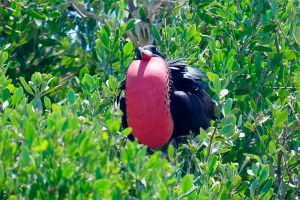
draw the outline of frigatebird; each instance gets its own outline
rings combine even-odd
[[[202,74],[198,68],[189,67],[182,58],[167,60],[165,56],[158,49],[155,45],[148,45],[139,48],[139,52],[136,60],[132,62],[128,68],[126,80],[121,85],[120,89],[125,91],[125,96],[120,97],[120,108],[123,112],[122,121],[122,126],[125,128],[129,126],[132,128],[132,135],[138,139],[138,141],[150,147],[160,147],[167,143],[172,138],[178,139],[181,136],[187,135],[191,132],[198,134],[200,127],[207,130],[211,120],[215,119],[214,113],[213,102],[204,89],[206,75]]]

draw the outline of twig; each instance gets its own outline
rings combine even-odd
[[[216,122],[214,130],[210,139],[210,141],[208,149],[208,153],[206,158],[206,162],[210,156],[211,152],[211,148],[213,141],[213,139],[217,131],[218,122],[217,124]]]
[[[200,188],[198,186],[194,186],[193,188],[185,193],[180,195],[178,198],[178,199],[182,199],[182,198],[186,197],[196,190]]]
[[[87,18],[91,18],[103,24],[108,22],[107,20],[99,16],[92,12],[87,11],[82,4],[78,3],[74,1],[71,1],[70,4],[78,14],[82,17],[86,19]],[[131,31],[126,32],[127,35],[137,49],[140,45],[139,42],[137,40],[134,35]],[[135,9],[133,2],[132,2],[129,0],[130,6],[133,6],[132,9]]]
[[[287,161],[286,156],[284,156],[284,160],[283,158],[285,168],[288,176],[292,184],[295,185],[295,181],[294,183],[293,178],[291,172],[290,172],[286,161],[286,159]],[[300,191],[299,188],[296,188],[296,191],[298,195],[300,195]]]
[[[280,87],[274,86],[273,85],[272,89],[288,89],[286,90],[293,89],[299,89],[299,87],[283,86]],[[264,86],[267,87],[269,86]]]
[[[126,32],[127,35],[132,42],[136,48],[140,47],[140,45],[138,41],[135,37],[131,31]]]
[[[277,156],[278,157],[277,160],[277,167],[276,172],[277,176],[277,180],[276,183],[277,181],[276,187],[277,185],[277,196],[279,196],[280,185],[282,180],[281,179],[281,162],[283,153],[280,149]]]
[[[74,8],[77,13],[84,18],[91,18],[101,23],[105,23],[106,21],[106,19],[105,19],[101,17],[100,17],[94,13],[92,12],[87,11],[82,4],[79,3],[74,1],[70,1],[70,4],[72,8]]]
[[[127,3],[129,7],[130,12],[131,12],[137,9],[135,5],[134,4],[133,0],[127,0]]]
[[[292,112],[292,113],[295,117],[297,120],[297,124],[300,120],[297,113],[294,108],[290,101],[289,100],[288,104]]]
[[[64,86],[64,85],[67,81],[72,79],[75,75],[75,73],[72,73],[66,76],[67,77],[62,78],[60,83],[58,83],[60,84],[54,87],[49,89],[41,94],[41,97],[46,95],[55,91],[63,86]]]
[[[280,50],[278,38],[277,34],[276,33],[275,40],[275,44],[278,55],[280,52]]]
[[[287,37],[283,31],[281,26],[279,22],[277,20],[276,22],[280,32],[286,41],[287,43],[293,50],[294,52],[295,50],[296,54],[298,54],[297,50],[293,47]]]

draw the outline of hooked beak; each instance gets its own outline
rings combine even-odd
[[[149,58],[153,56],[153,53],[151,51],[143,49],[142,47],[139,47],[139,50],[143,58]]]

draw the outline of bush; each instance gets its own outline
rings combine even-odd
[[[100,1],[92,0],[79,2],[42,1],[37,2],[23,1],[5,1],[0,4],[0,120],[0,199],[69,199],[82,198],[105,199],[294,199],[300,197],[299,169],[300,69],[300,1],[261,1],[257,0],[231,1],[136,1]],[[215,111],[218,118],[207,130],[199,130],[199,135],[183,138],[179,145],[169,144],[159,150],[151,150],[135,141],[131,142],[126,139],[131,130],[121,128],[121,114],[115,102],[121,81],[125,78],[126,69],[135,56],[135,47],[154,42],[170,58],[185,57],[187,63],[204,71],[209,76],[208,87],[211,95],[216,104]]]

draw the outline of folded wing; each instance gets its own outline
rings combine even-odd
[[[211,120],[215,119],[214,113],[213,104],[212,100],[204,90],[206,83],[202,80],[208,77],[201,73],[199,69],[189,67],[185,64],[183,59],[175,59],[167,62],[169,67],[172,82],[171,89],[171,111],[174,123],[173,137],[177,138],[183,135],[187,135],[190,131],[195,133],[199,132],[200,127],[204,129],[208,128]]]

